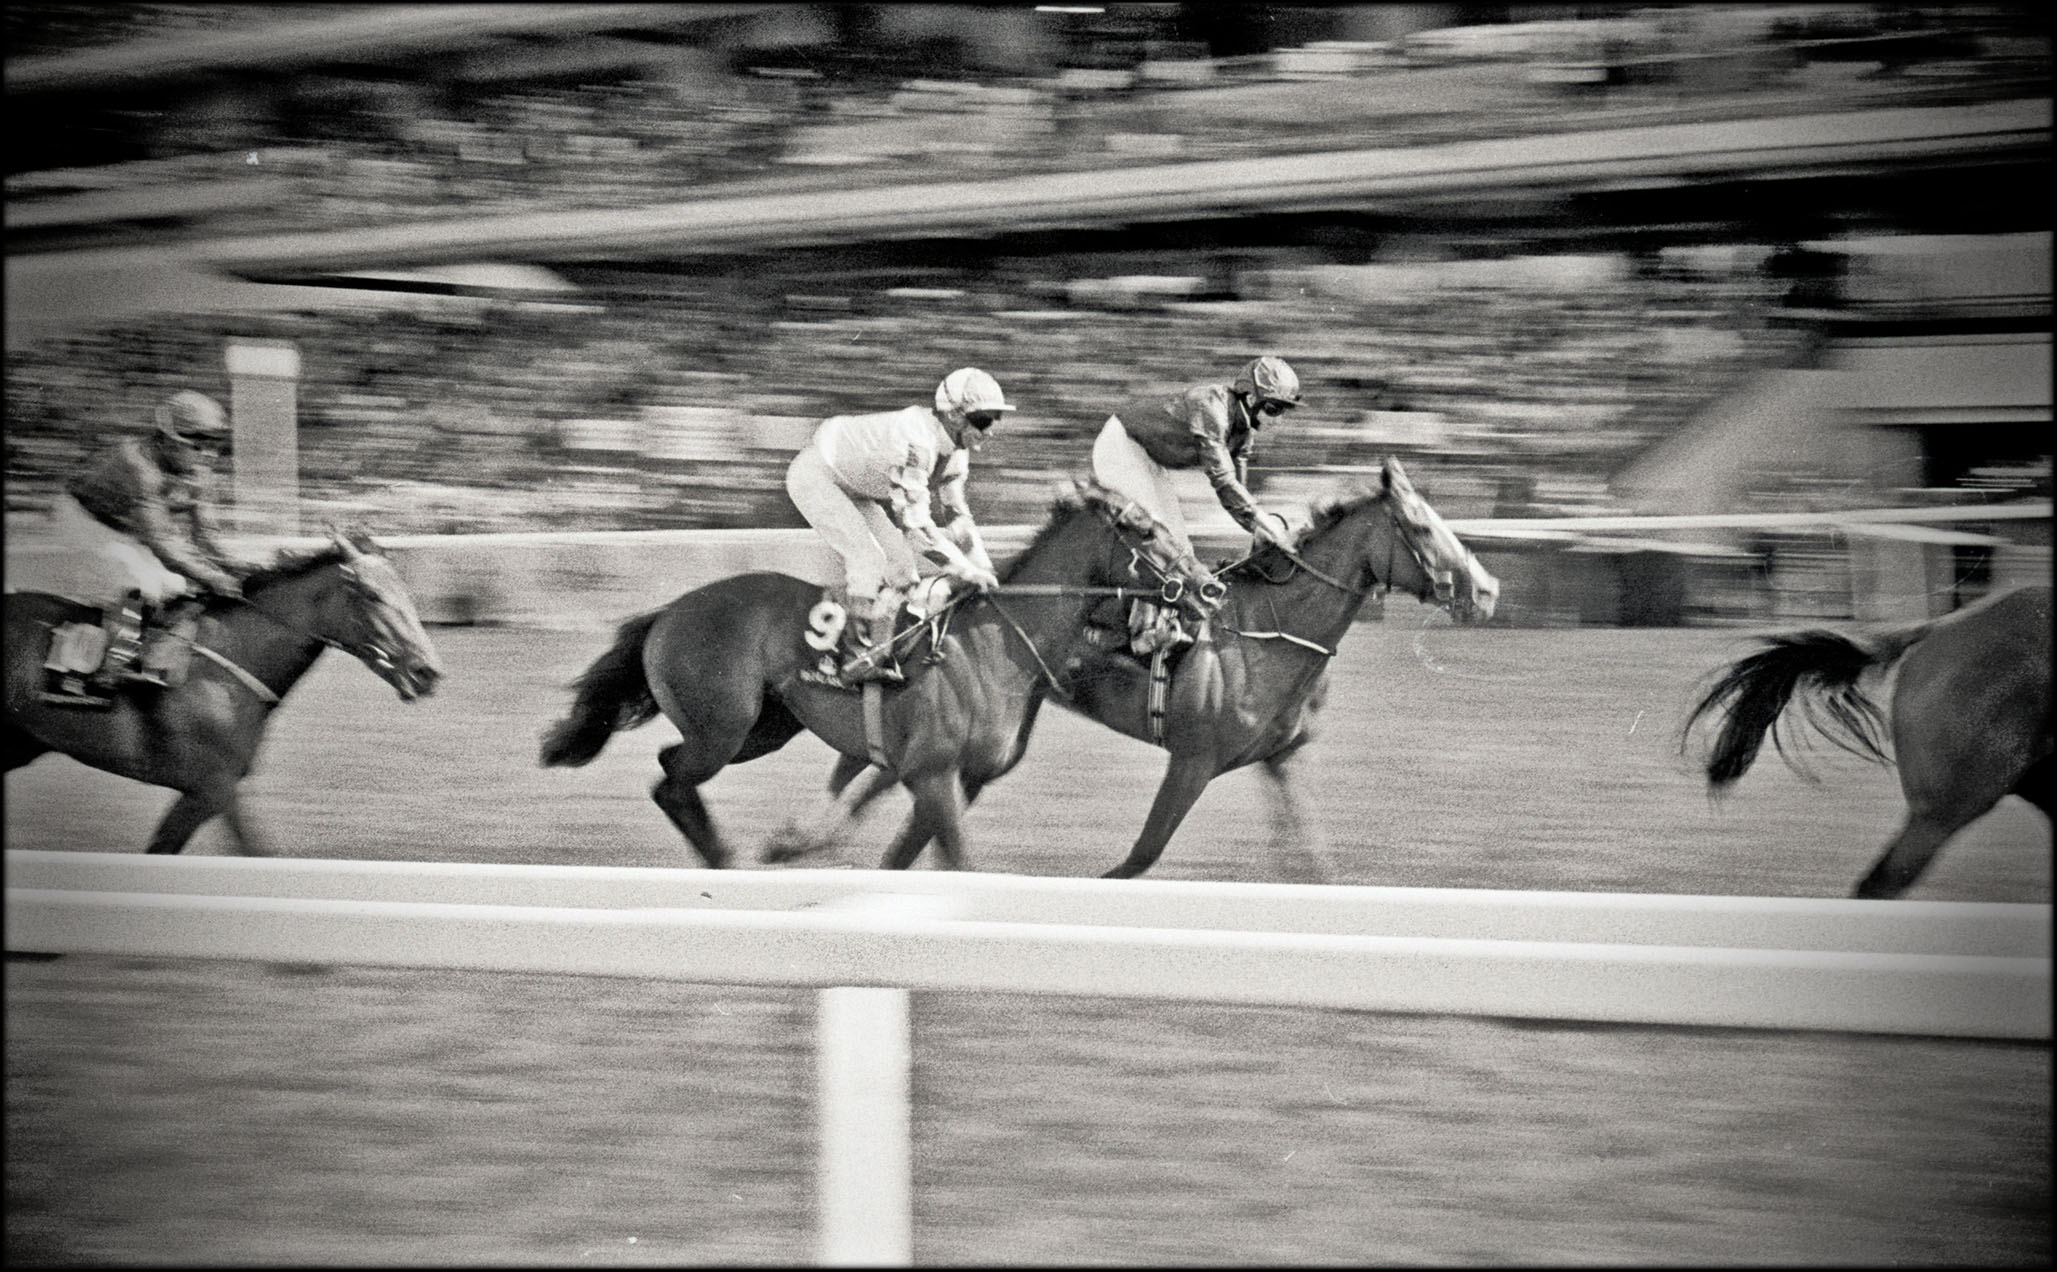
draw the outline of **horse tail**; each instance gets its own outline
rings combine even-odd
[[[614,733],[640,726],[658,715],[659,707],[649,687],[642,661],[643,645],[653,625],[664,611],[659,609],[621,623],[614,643],[574,683],[576,694],[570,713],[547,730],[540,749],[540,763],[543,767],[584,765],[596,757]]]
[[[1723,672],[1687,717],[1687,732],[1705,715],[1725,708],[1727,713],[1705,765],[1709,785],[1719,790],[1730,786],[1749,770],[1767,732],[1783,758],[1794,764],[1780,730],[1781,716],[1796,699],[1804,721],[1841,748],[1879,763],[1891,763],[1884,743],[1885,717],[1876,703],[1864,693],[1858,682],[1867,669],[1890,666],[1926,634],[1932,623],[1925,622],[1881,632],[1861,641],[1828,630],[1811,630],[1764,638],[1765,648],[1734,663]]]

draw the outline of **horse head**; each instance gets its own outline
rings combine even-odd
[[[411,597],[393,566],[370,536],[358,529],[345,533],[331,526],[330,538],[345,588],[343,611],[329,620],[332,630],[322,633],[336,645],[355,656],[395,688],[404,702],[430,694],[444,673],[434,646],[424,629]]]
[[[1462,623],[1483,623],[1493,617],[1501,586],[1414,487],[1398,460],[1389,458],[1382,465],[1381,485],[1396,532],[1420,568],[1426,586],[1419,597],[1447,608],[1455,620]]]

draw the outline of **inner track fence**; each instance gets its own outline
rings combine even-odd
[[[2050,905],[1285,885],[836,870],[761,871],[193,857],[7,850],[6,943],[9,952],[215,958],[612,976],[817,988],[818,1257],[825,1264],[903,1264],[910,1262],[909,990],[1044,993],[1556,1020],[2039,1040],[2051,1038],[2051,909]]]

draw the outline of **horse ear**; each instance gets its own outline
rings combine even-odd
[[[345,560],[356,560],[361,554],[355,544],[332,523],[327,526],[332,542],[342,554]]]
[[[1382,470],[1382,484],[1388,492],[1396,491],[1409,492],[1413,489],[1409,478],[1399,460],[1393,457],[1389,457],[1384,460]]]

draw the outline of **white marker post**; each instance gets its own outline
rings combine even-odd
[[[911,1266],[910,997],[906,989],[839,987],[818,991],[817,1055],[819,1147],[818,1262],[826,1266]]]
[[[301,360],[294,345],[287,341],[236,340],[227,344],[226,364],[231,380],[234,499],[238,534],[294,537],[299,533],[296,395]]]

